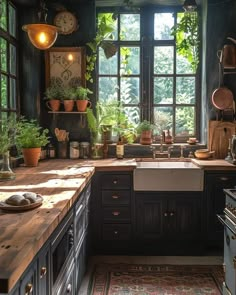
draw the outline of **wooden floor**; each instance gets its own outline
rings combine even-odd
[[[103,262],[110,263],[129,263],[152,264],[169,264],[184,265],[188,264],[211,265],[218,265],[223,264],[223,256],[218,256],[211,255],[207,256],[92,256],[89,261],[88,268],[87,272],[84,278],[78,295],[91,295],[87,291],[90,276],[93,269],[94,264]]]

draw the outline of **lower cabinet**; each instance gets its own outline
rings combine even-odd
[[[16,285],[9,295],[66,295],[64,294],[79,295],[78,291],[83,277],[86,270],[89,246],[89,226],[90,204],[91,183],[89,183],[81,193],[78,200],[55,230],[49,239],[44,245]]]
[[[223,249],[224,239],[224,228],[217,218],[216,214],[222,215],[225,207],[225,195],[222,189],[233,188],[236,186],[236,173],[233,171],[205,171],[205,188],[207,204],[207,241],[209,246],[214,247],[216,246]]]
[[[135,236],[139,248],[148,253],[158,254],[175,255],[186,254],[186,251],[193,253],[196,251],[202,251],[203,247],[198,247],[203,244],[204,236],[204,227],[203,222],[204,218],[202,201],[203,203],[203,197],[202,192],[135,192]]]

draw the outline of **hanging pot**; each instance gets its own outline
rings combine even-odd
[[[222,76],[222,68],[220,62],[219,65],[219,87],[213,91],[212,96],[212,103],[216,109],[220,110],[229,109],[233,108],[233,95],[232,91],[223,85]]]

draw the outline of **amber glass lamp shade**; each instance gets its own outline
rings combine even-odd
[[[40,24],[31,24],[25,25],[21,28],[28,33],[28,36],[32,44],[37,48],[41,50],[45,50],[51,47],[55,42],[57,38],[58,34],[58,28],[55,26],[50,25],[42,23],[38,23]]]

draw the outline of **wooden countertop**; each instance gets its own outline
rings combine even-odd
[[[136,160],[127,158],[121,160],[113,159],[91,160],[80,160],[60,159],[41,161],[38,167],[20,167],[13,170],[16,172],[16,179],[10,181],[0,182],[0,201],[4,200],[16,192],[23,191],[32,191],[43,195],[43,204],[39,207],[32,210],[19,213],[10,213],[0,210],[0,293],[2,284],[7,284],[8,290],[11,290],[24,271],[37,253],[75,202],[79,194],[83,189],[91,178],[95,170],[98,171],[132,171],[136,166]],[[236,170],[236,166],[229,163],[224,160],[204,160],[191,159],[194,163],[206,170]]]

